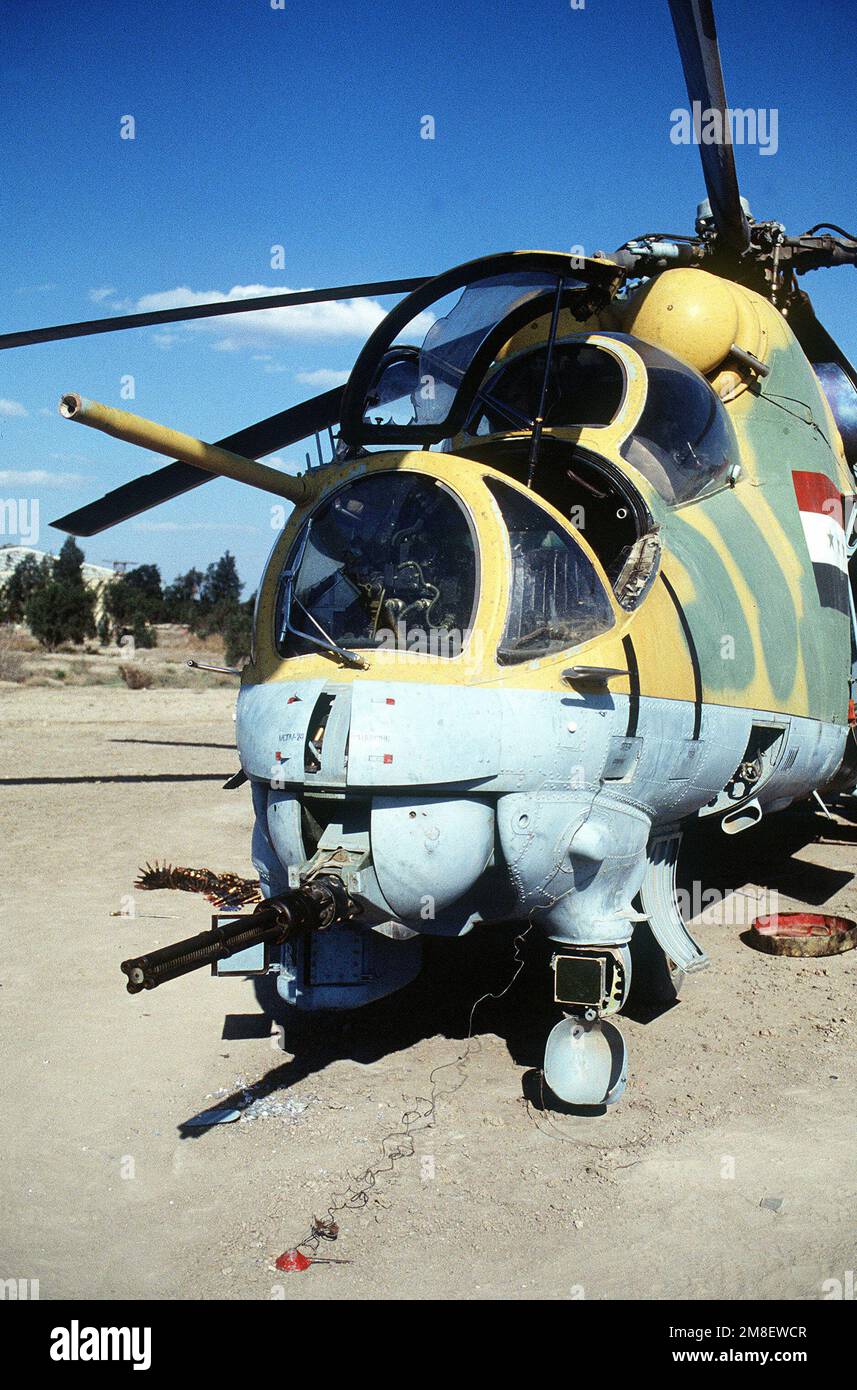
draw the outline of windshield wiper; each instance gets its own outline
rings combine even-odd
[[[494,397],[489,390],[478,389],[476,393],[476,398],[498,413],[504,416],[511,425],[531,430],[534,424],[533,418]],[[471,421],[474,416],[471,411]]]
[[[282,645],[287,632],[319,648],[337,656],[347,664],[360,669],[368,669],[368,663],[356,653],[339,645],[325,630],[309,611],[293,593],[293,584],[301,567],[308,543],[312,520],[309,518],[302,534],[293,563],[283,574],[282,581],[284,586],[283,599],[283,617],[278,643]],[[323,640],[316,639],[295,626],[292,621],[292,606],[293,602],[298,604],[320,633]]]
[[[320,641],[297,629],[290,625],[290,630],[304,640],[312,643],[335,654],[348,664],[360,669],[368,669],[368,663],[354,651],[341,647],[326,631],[296,596],[293,600],[302,608],[306,616],[318,630],[324,640]]]

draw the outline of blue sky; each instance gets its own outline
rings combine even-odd
[[[179,289],[204,298],[242,286],[275,290],[436,272],[479,254],[522,247],[610,249],[644,230],[690,231],[703,187],[696,149],[670,143],[670,112],[687,100],[666,0],[528,0],[518,5],[486,0],[285,0],[285,9],[255,0],[0,0],[0,332],[178,301]],[[144,330],[0,353],[0,496],[39,498],[44,549],[62,542],[46,522],[161,461],[59,419],[54,410],[61,391],[71,389],[214,439],[315,393],[350,367],[378,311],[364,304],[249,322],[242,316],[164,331]],[[857,225],[854,54],[857,50],[857,8],[837,1],[718,0],[716,8],[730,104],[779,109],[779,150],[773,157],[738,148],[739,179],[757,217],[778,217],[794,233],[827,218],[851,230]],[[166,578],[232,549],[250,593],[273,540],[265,495],[219,480],[83,544],[88,558],[158,562]],[[818,312],[851,358],[857,358],[857,279],[850,268],[805,277]],[[134,116],[136,139],[120,140],[120,120]],[[422,116],[436,121],[434,141],[419,138]],[[121,379],[134,377],[135,399],[120,400]],[[284,269],[270,268],[273,245],[284,246]],[[302,449],[280,456],[298,467]]]

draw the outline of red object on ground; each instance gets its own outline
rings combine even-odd
[[[854,947],[857,942],[857,925],[849,919],[833,915],[802,912],[763,915],[753,922],[753,934],[761,948],[777,954],[796,955],[824,955],[835,954]]]
[[[770,935],[809,936],[828,935],[846,930],[854,924],[847,919],[823,914],[801,913],[787,913],[760,917],[754,921],[754,929],[761,934]]]
[[[276,1269],[286,1272],[302,1272],[309,1268],[312,1262],[299,1250],[295,1249],[284,1252],[276,1261]]]

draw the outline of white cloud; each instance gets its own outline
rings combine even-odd
[[[27,417],[29,413],[25,406],[22,403],[12,399],[4,398],[0,398],[0,415],[18,418]]]
[[[71,473],[54,473],[42,470],[30,470],[28,471],[0,471],[0,485],[12,487],[36,487],[41,486],[59,488],[78,487],[93,480],[83,475]]]
[[[215,319],[191,321],[183,327],[217,333],[218,341],[215,345],[219,351],[234,351],[241,347],[265,347],[277,340],[366,339],[388,312],[374,299],[352,299],[254,311],[229,316],[229,332],[224,337],[224,319]],[[252,284],[235,286],[226,293],[219,291],[195,291],[186,286],[142,296],[134,306],[138,312],[148,312],[218,302],[232,302],[269,295],[293,293],[288,287]],[[434,320],[430,314],[421,314],[409,329],[411,340],[420,341]]]
[[[59,451],[52,451],[50,456],[53,461],[64,463],[82,464],[93,467],[96,466],[91,458],[84,454],[79,452]]]
[[[274,359],[271,353],[253,353],[252,360],[262,364],[262,369],[265,373],[272,374],[278,374],[287,372],[289,370],[286,366]]]
[[[99,304],[117,293],[115,287],[101,287],[89,290],[89,297],[92,302]]]
[[[299,383],[318,388],[322,390],[329,389],[339,385],[344,384],[350,374],[348,370],[341,371],[326,369],[311,370],[295,373],[295,378]]]
[[[350,337],[365,338],[383,318],[385,311],[375,300],[361,299],[253,311],[230,318],[230,335],[224,342],[231,345],[238,335],[243,343],[249,338],[331,338]],[[226,293],[219,291],[194,291],[186,286],[143,296],[137,303],[138,312],[144,312],[216,302],[232,302],[243,299],[292,292],[288,287],[255,284],[235,286]],[[222,334],[223,321],[213,320],[195,322],[194,327],[205,327]]]

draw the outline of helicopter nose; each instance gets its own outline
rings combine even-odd
[[[628,713],[608,692],[516,692],[392,680],[279,683],[245,688],[239,698],[238,739],[243,765],[256,786],[259,855],[272,888],[334,859],[352,889],[380,911],[429,934],[460,934],[478,915],[494,914],[503,895],[503,911],[536,911],[555,939],[625,941],[631,931],[631,900],[642,876],[650,821],[645,812],[614,791],[609,776],[623,778],[633,767],[639,741],[623,737]]]

